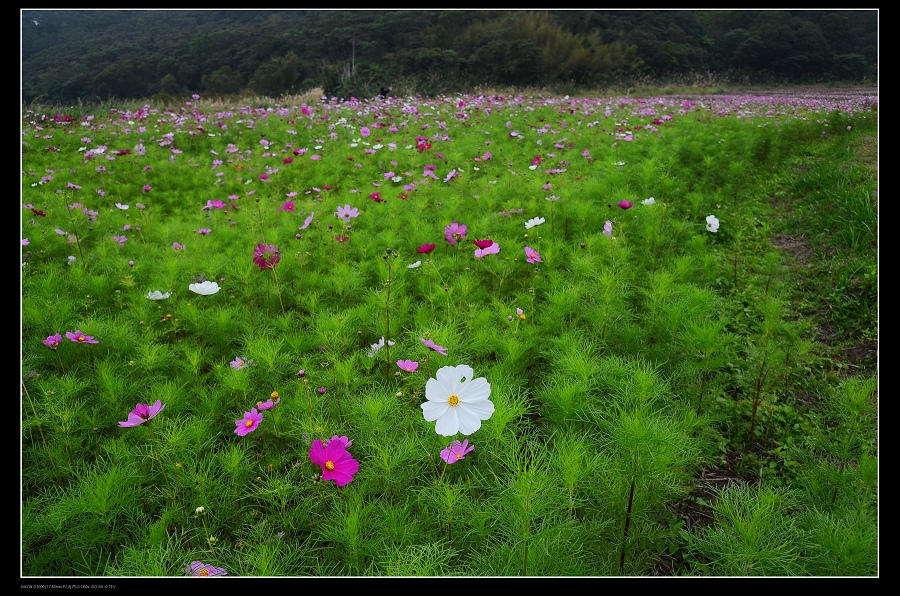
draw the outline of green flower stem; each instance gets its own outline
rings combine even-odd
[[[172,495],[173,503],[174,505],[176,502],[175,498],[176,494],[172,488],[168,478],[163,464],[156,448],[153,430],[152,421],[148,421],[147,423],[150,435],[151,447],[153,453],[159,464],[169,491]]]
[[[37,415],[35,406],[24,382],[22,384],[22,391],[28,400],[37,424],[42,443],[47,454],[54,471],[58,484],[62,484],[62,480],[59,472],[50,452],[45,439],[40,421]]]
[[[634,473],[632,475],[624,527],[623,537],[620,554],[619,574],[624,575],[624,566],[626,554],[626,548],[631,522],[633,507],[633,503],[635,488],[635,476]],[[634,453],[634,463],[635,469],[637,464],[637,452]]]
[[[310,428],[313,429],[315,428],[314,423],[314,417],[312,404],[307,380],[303,378],[302,383],[307,399],[310,418]]]
[[[282,314],[286,316],[286,313],[282,298],[280,287],[278,281],[276,270],[274,266],[272,266],[271,269],[273,275],[276,291],[278,295],[280,304],[282,309]]]

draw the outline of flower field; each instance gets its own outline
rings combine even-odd
[[[503,95],[283,100],[242,105],[199,98],[177,105],[23,110],[21,257],[21,572],[23,576],[144,576],[423,576],[878,575],[877,372],[872,365],[845,366],[817,340],[811,316],[822,301],[832,304],[847,337],[877,342],[877,186],[855,163],[851,149],[878,132],[876,94],[852,93],[591,98]],[[854,267],[802,268],[772,240],[789,235],[836,248],[818,255],[845,254]]]

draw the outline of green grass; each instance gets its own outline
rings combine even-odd
[[[211,105],[112,108],[66,122],[36,105],[23,108],[21,325],[22,349],[22,576],[181,576],[193,560],[225,569],[229,576],[418,576],[877,575],[877,365],[866,346],[878,345],[877,177],[872,156],[877,130],[877,99],[718,96],[568,99],[461,95],[433,100],[406,98],[351,104]],[[441,367],[463,364],[488,381],[494,410],[475,433],[442,437],[422,415],[429,381]],[[326,480],[308,455],[313,442],[346,435],[359,469],[345,487]],[[280,400],[249,435],[237,436],[235,422],[269,398]],[[134,407],[159,401],[166,406],[153,420],[128,429],[117,426]],[[456,438],[476,448],[451,466],[438,455]],[[259,243],[281,251],[273,271],[251,261]],[[443,232],[454,221],[467,226],[467,235],[452,247]],[[475,258],[477,239],[492,239],[501,252]],[[188,286],[207,279],[221,287],[212,295],[195,294]],[[100,342],[78,346],[64,335],[77,329]],[[350,204],[360,214],[348,222],[334,216],[337,207]],[[396,360],[416,360],[417,372],[400,371]],[[41,343],[56,332],[64,336],[56,350]],[[539,252],[543,262],[527,263],[525,245]],[[705,228],[711,213],[721,222],[715,234]],[[735,481],[714,491],[708,477]],[[446,357],[423,344],[423,338],[445,348]],[[103,144],[107,151],[86,160],[85,153]],[[631,132],[634,140],[613,142],[615,133]],[[238,371],[230,365],[238,356],[251,363]],[[146,297],[155,290],[172,294],[161,301]],[[394,342],[369,355],[382,337]]]

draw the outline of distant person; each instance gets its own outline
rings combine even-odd
[[[386,88],[382,85],[379,92],[379,96],[383,99],[387,97],[392,89],[392,85]]]

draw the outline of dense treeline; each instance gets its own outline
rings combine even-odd
[[[369,97],[390,86],[397,92],[429,95],[486,86],[544,87],[570,93],[630,81],[663,83],[691,78],[745,84],[872,82],[877,78],[878,18],[877,10],[725,10],[451,11],[244,10],[22,10],[22,101],[51,103],[151,97],[178,98],[194,92],[214,97],[248,92],[274,97],[322,86],[327,95]]]

